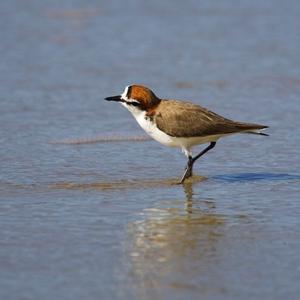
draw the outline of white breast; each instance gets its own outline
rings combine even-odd
[[[148,134],[154,139],[159,142],[167,146],[174,147],[178,147],[181,146],[177,144],[174,138],[168,135],[159,129],[154,122],[151,121],[149,117],[146,116],[145,112],[141,112],[137,117],[136,115],[136,119],[139,124],[145,131]]]
[[[152,122],[151,122],[150,118],[146,116],[146,112],[145,111],[141,111],[140,109],[136,107],[131,105],[127,105],[126,103],[120,103],[129,110],[132,114],[138,123],[144,130],[147,134],[148,134],[154,139],[164,145],[172,147],[181,147],[175,143],[174,142],[174,138],[166,134],[162,131],[158,129],[156,125]]]

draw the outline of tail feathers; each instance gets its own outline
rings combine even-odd
[[[260,131],[247,131],[244,133],[251,134],[260,135],[265,136],[269,136],[269,134],[264,133]]]
[[[267,126],[258,124],[246,123],[239,123],[238,127],[243,130],[244,133],[259,135],[265,136],[269,136],[269,135],[261,131],[263,130],[269,127]]]

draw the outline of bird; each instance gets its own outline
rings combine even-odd
[[[105,100],[118,102],[128,109],[145,132],[158,142],[169,147],[180,147],[187,158],[187,163],[183,174],[179,183],[182,183],[193,175],[193,167],[195,162],[202,156],[210,150],[214,148],[219,139],[228,136],[238,133],[245,133],[269,136],[261,131],[269,126],[259,124],[239,122],[226,118],[196,104],[189,102],[178,100],[158,98],[153,91],[144,85],[133,84],[125,87],[121,95],[106,97]],[[192,146],[209,143],[209,145],[196,155],[192,157]]]

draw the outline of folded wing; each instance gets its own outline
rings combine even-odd
[[[173,100],[162,100],[158,107],[154,116],[158,128],[171,136],[178,137],[199,137],[212,135],[227,134],[242,132],[254,133],[258,130],[266,128],[268,127],[266,126],[258,124],[236,122],[225,118],[217,114],[199,106],[191,103],[184,102]]]

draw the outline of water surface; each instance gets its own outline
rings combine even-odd
[[[299,196],[300,136],[299,132],[300,58],[299,20],[300,4],[296,1],[195,1],[80,1],[11,1],[1,1],[0,86],[0,155],[1,161],[0,186],[0,299],[288,299],[298,299],[300,292],[300,247]],[[176,184],[183,171],[185,159],[180,150],[167,148],[147,139],[129,113],[115,103],[104,102],[104,97],[119,93],[129,83],[141,83],[153,88],[158,96],[191,100],[232,119],[269,125],[270,137],[240,135],[223,140],[195,166],[196,177],[182,186]]]

